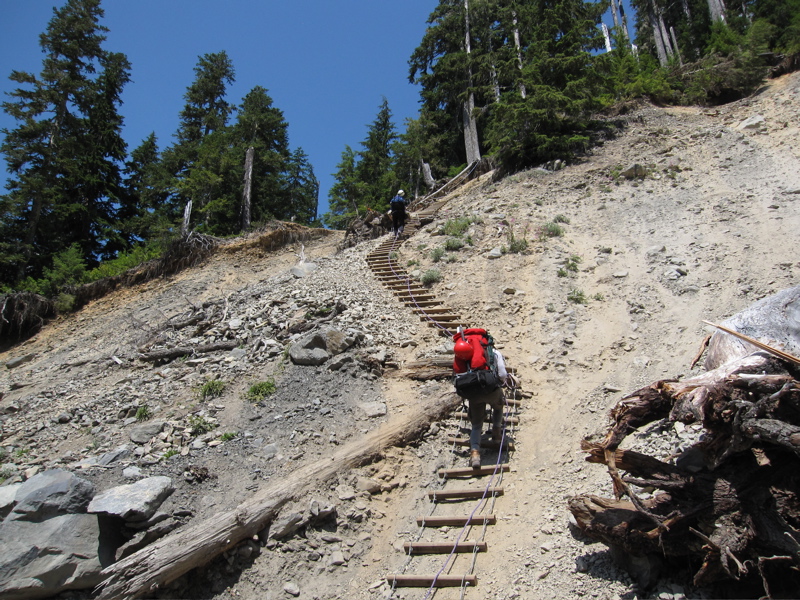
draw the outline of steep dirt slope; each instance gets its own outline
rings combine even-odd
[[[604,469],[583,463],[579,440],[605,427],[607,410],[623,395],[658,379],[685,376],[707,330],[701,320],[719,321],[772,292],[800,283],[796,242],[800,224],[800,75],[794,74],[770,83],[755,97],[713,110],[642,107],[625,116],[620,135],[569,167],[555,172],[534,169],[493,184],[489,175],[456,193],[435,220],[398,248],[398,260],[414,269],[438,268],[443,279],[431,289],[475,326],[487,327],[533,397],[524,401],[519,425],[511,434],[517,446],[495,510],[501,520],[485,533],[491,551],[477,556],[478,589],[465,591],[465,598],[647,598],[614,564],[602,544],[586,545],[571,535],[566,499],[580,492],[611,493]],[[33,340],[0,356],[0,361],[31,353],[35,360],[3,374],[1,408],[20,403],[23,414],[6,418],[2,445],[13,448],[36,438],[36,422],[49,422],[72,403],[88,401],[91,394],[110,398],[132,378],[158,393],[166,411],[192,402],[199,375],[184,366],[152,367],[135,363],[136,348],[157,324],[207,300],[241,309],[272,294],[298,294],[307,289],[280,277],[298,261],[298,246],[277,252],[220,254],[200,269],[101,299],[71,318],[51,325]],[[258,558],[219,560],[166,593],[169,597],[284,598],[286,583],[296,583],[299,598],[378,598],[392,595],[381,578],[404,568],[403,543],[417,536],[416,517],[428,511],[425,491],[435,485],[436,467],[465,464],[465,453],[447,447],[444,434],[458,432],[454,421],[435,424],[440,433],[387,456],[384,462],[321,487],[319,498],[336,502],[349,525],[320,539],[319,532],[264,549]],[[312,435],[322,433],[325,444],[349,441],[381,422],[349,411],[331,427],[302,415],[317,394],[324,405],[326,393],[314,387],[327,373],[289,369],[283,375],[274,360],[220,373],[233,385],[216,415],[230,429],[239,428],[282,445],[284,456],[266,460],[249,438],[223,452],[206,452],[153,465],[152,472],[179,476],[190,464],[209,466],[220,479],[176,491],[173,508],[189,505],[199,519],[237,504],[269,476],[289,477],[297,463],[325,452]],[[447,382],[414,383],[403,376],[403,366],[447,347],[434,329],[418,326],[397,301],[377,286],[365,290],[380,310],[357,314],[381,320],[387,338],[376,340],[400,367],[376,382],[358,376],[354,394],[384,401],[391,420],[450,390]],[[301,424],[258,430],[276,411],[274,404],[257,410],[240,399],[247,378],[265,373],[276,373]],[[319,295],[337,274],[369,276],[361,261],[374,244],[336,255],[337,234],[306,246],[306,259],[320,262],[320,278],[306,283]],[[93,437],[85,428],[72,435],[59,434],[31,446],[35,460],[19,468],[57,464],[66,452],[80,452]],[[444,245],[440,225],[461,215],[475,218],[468,233],[473,243],[434,265],[430,249]],[[704,590],[692,590],[682,574],[668,574],[649,597],[708,597]],[[363,474],[394,483],[392,491],[350,498],[347,492]],[[529,242],[527,251],[490,258],[491,249],[510,246],[509,232]],[[326,544],[342,545],[344,563],[323,565]],[[619,174],[637,162],[646,169],[646,177],[629,180]],[[430,597],[425,590],[403,589],[391,597],[414,599]],[[539,236],[544,227],[559,220],[562,236]],[[112,470],[90,476],[100,486],[113,482]],[[462,597],[458,589],[437,591],[439,600]],[[743,121],[762,115],[764,124],[741,129]],[[109,425],[109,445],[125,436]],[[422,563],[428,573],[444,559]]]

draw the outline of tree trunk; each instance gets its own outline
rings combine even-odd
[[[611,0],[612,14],[613,22],[616,29],[620,29],[620,21],[618,13],[618,0]]]
[[[429,189],[433,189],[435,185],[435,181],[432,175],[430,164],[420,160],[421,164],[422,173],[425,184]]]
[[[189,200],[185,207],[182,224],[181,230],[182,236],[188,235],[190,224],[192,209],[192,200]]]
[[[518,68],[520,72],[519,88],[520,94],[522,99],[526,99],[526,88],[522,76],[523,66],[520,37],[517,18],[516,11],[512,11],[512,20],[514,32],[514,40],[517,57]]]
[[[606,50],[608,53],[612,52],[612,48],[609,30],[606,24],[602,22],[601,26],[605,41]]]
[[[712,22],[720,21],[725,22],[725,6],[721,0],[708,0],[709,11]]]
[[[674,53],[667,29],[664,22],[663,18],[663,14],[659,11],[658,17],[658,21],[662,39],[664,43],[665,49],[667,53],[668,59],[672,57]]]
[[[660,29],[659,21],[656,15],[655,8],[652,0],[651,0],[648,7],[648,15],[653,33],[654,42],[656,47],[656,51],[659,62],[662,67],[667,65],[668,59]],[[709,0],[710,2],[714,0]]]
[[[467,56],[468,66],[468,99],[462,106],[462,116],[464,124],[464,138],[467,163],[471,164],[480,160],[481,156],[480,153],[476,119],[474,115],[474,92],[472,91],[473,81],[471,65],[469,63],[471,52],[471,42],[469,12],[469,0],[464,0],[465,16],[465,48]]]
[[[677,55],[680,66],[682,67],[684,66],[677,39],[675,32],[674,27],[670,26],[669,30],[670,32],[675,54]]]
[[[254,153],[254,147],[250,146],[246,153],[244,173],[244,185],[242,199],[242,217],[241,228],[243,232],[250,228],[251,221],[251,200],[252,180]]]
[[[221,513],[163,538],[105,569],[100,599],[129,599],[148,594],[192,569],[207,563],[216,556],[262,530],[276,518],[284,505],[325,482],[340,472],[375,460],[386,448],[404,444],[416,439],[427,430],[431,423],[441,419],[457,408],[461,400],[454,394],[447,394],[436,401],[422,405],[421,409],[407,417],[394,420],[372,433],[351,443],[332,455],[307,465],[267,487],[232,511]]]

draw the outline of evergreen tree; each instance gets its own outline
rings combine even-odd
[[[396,135],[394,126],[391,120],[391,112],[388,105],[388,101],[384,98],[375,119],[370,127],[366,138],[362,143],[363,150],[359,153],[359,158],[356,169],[356,176],[363,184],[362,188],[363,194],[361,201],[364,206],[381,211],[388,209],[389,201],[394,194],[393,189],[396,185],[396,178],[392,170],[393,164],[392,148]]]
[[[120,215],[120,229],[127,238],[133,242],[148,241],[168,231],[181,216],[174,205],[168,202],[169,175],[165,170],[160,159],[156,135],[152,132],[138,147],[131,152],[129,159],[125,164],[125,209]]]
[[[125,157],[125,145],[120,135],[122,120],[117,111],[123,86],[128,82],[130,65],[124,55],[106,52],[103,48],[105,27],[98,24],[103,15],[99,0],[69,0],[61,9],[55,9],[46,31],[40,37],[40,46],[45,54],[40,75],[13,71],[9,78],[21,86],[9,94],[12,99],[3,103],[1,108],[20,123],[15,129],[2,131],[5,137],[0,149],[4,154],[11,177],[6,185],[8,193],[0,198],[0,261],[3,281],[12,282],[28,275],[39,276],[55,254],[77,243],[89,264],[112,253],[124,243],[112,235],[120,185],[119,161]]]
[[[289,220],[304,224],[311,224],[316,220],[318,207],[319,183],[314,174],[313,169],[303,149],[298,147],[291,155],[286,163],[285,182],[285,196],[286,200],[281,210],[276,216],[283,220]]]
[[[337,171],[334,175],[334,182],[329,191],[329,212],[323,216],[324,225],[336,229],[344,229],[351,220],[362,213],[362,199],[365,194],[365,185],[356,175],[357,154],[350,146],[346,146],[342,154],[341,160],[337,165]]]

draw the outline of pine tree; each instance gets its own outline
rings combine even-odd
[[[362,199],[365,195],[364,184],[356,175],[357,154],[350,146],[346,146],[342,154],[341,160],[337,165],[337,171],[334,175],[334,182],[329,191],[329,212],[323,216],[323,221],[326,226],[336,229],[343,229],[354,218],[360,215],[362,211]]]
[[[169,231],[172,226],[181,217],[178,207],[168,201],[169,195],[167,191],[170,175],[166,172],[160,159],[156,135],[153,131],[136,149],[131,152],[129,159],[125,164],[125,195],[126,201],[120,215],[120,228],[124,235],[132,242],[148,241]]]
[[[125,146],[120,134],[122,120],[118,113],[121,92],[129,77],[130,66],[124,55],[106,52],[102,47],[107,29],[98,23],[103,15],[99,0],[69,0],[61,9],[55,9],[46,31],[40,37],[40,46],[45,54],[40,75],[13,71],[9,78],[20,86],[9,94],[12,99],[2,104],[3,110],[19,122],[15,129],[2,131],[5,137],[0,149],[4,153],[11,176],[7,184],[8,193],[0,198],[0,259],[3,281],[12,282],[28,275],[39,276],[55,254],[77,243],[90,265],[101,257],[110,255],[125,243],[114,236],[115,213],[120,187],[119,162],[125,157]]]
[[[286,163],[285,182],[285,202],[277,218],[284,220],[289,220],[304,224],[311,224],[317,219],[319,184],[307,155],[299,146],[291,155]]]
[[[364,206],[382,211],[388,208],[390,198],[394,195],[392,190],[396,185],[396,178],[392,170],[393,164],[392,148],[396,135],[394,126],[392,122],[388,101],[384,98],[375,119],[369,128],[367,136],[362,145],[356,170],[356,176],[363,184],[363,196],[360,201]]]

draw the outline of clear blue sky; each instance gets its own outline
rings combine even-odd
[[[319,214],[327,211],[328,190],[345,144],[358,149],[385,96],[388,101],[396,128],[402,132],[404,119],[416,117],[420,91],[408,82],[408,59],[424,34],[427,18],[439,2],[435,0],[103,0],[104,25],[109,28],[105,49],[126,54],[132,65],[132,81],[126,86],[120,111],[125,119],[124,137],[131,151],[153,130],[162,149],[172,143],[187,86],[191,84],[199,55],[226,50],[236,70],[236,81],[229,89],[228,101],[237,104],[256,84],[267,88],[275,106],[285,113],[292,149],[301,146],[308,155],[321,185]],[[38,41],[53,14],[52,9],[65,3],[61,0],[0,0],[0,91],[3,95],[17,86],[7,78],[13,69],[39,74],[43,57]],[[14,129],[16,122],[0,111],[0,128]],[[4,188],[7,173],[3,161],[0,188]]]
[[[105,49],[126,54],[132,65],[132,81],[125,87],[121,112],[125,119],[124,136],[130,152],[153,130],[157,135],[160,150],[172,143],[187,86],[191,85],[198,56],[225,50],[236,69],[236,82],[229,89],[228,101],[238,105],[246,93],[258,84],[268,89],[276,107],[282,110],[289,125],[290,146],[304,148],[321,183],[319,214],[328,211],[327,194],[345,144],[357,150],[385,95],[398,131],[404,131],[404,120],[418,115],[419,89],[408,82],[408,59],[421,40],[430,14],[439,2],[433,0],[103,0],[104,25],[109,28]],[[7,78],[14,69],[39,74],[43,57],[38,41],[53,16],[53,6],[63,6],[66,0],[0,0],[0,92],[3,96],[17,86]],[[14,129],[16,122],[0,111],[0,128]],[[6,184],[5,162],[0,165],[0,191]],[[633,11],[628,12],[632,27]]]

